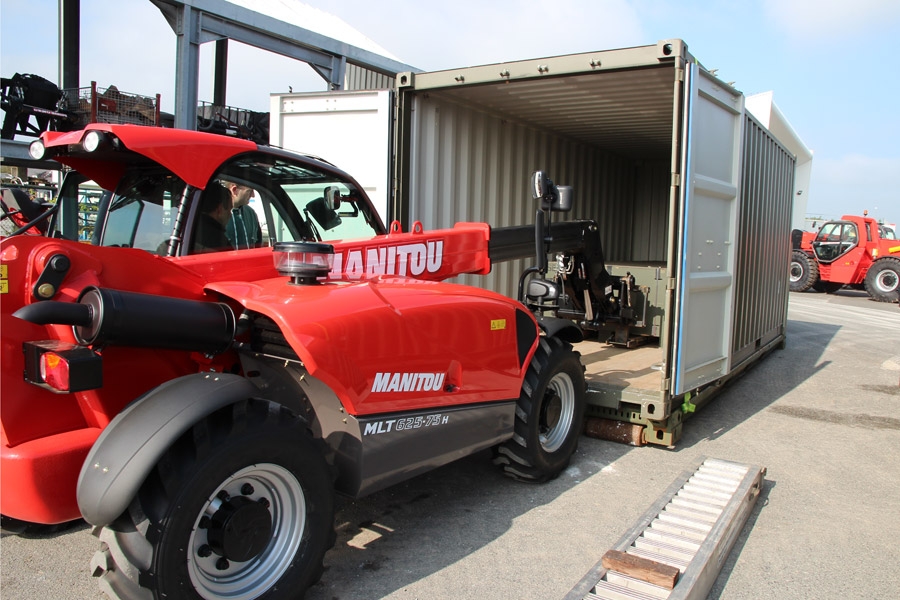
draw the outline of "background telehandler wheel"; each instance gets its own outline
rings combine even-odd
[[[833,294],[840,290],[844,287],[844,284],[837,282],[825,281],[819,280],[812,286],[816,291],[828,294]]]
[[[801,292],[806,291],[812,287],[818,281],[819,275],[818,263],[804,252],[795,249],[792,253],[789,275],[789,289],[793,292]]]
[[[537,349],[528,369],[516,407],[515,432],[512,438],[498,447],[494,462],[502,466],[506,474],[518,480],[540,482],[554,478],[568,465],[582,431],[585,408],[584,368],[580,361],[580,355],[569,344],[554,337],[541,337]]]
[[[900,260],[892,257],[885,257],[875,261],[868,269],[865,279],[865,288],[870,297],[881,302],[893,302],[900,301]]]
[[[101,578],[100,587],[113,598],[209,600],[289,599],[298,597],[321,576],[323,555],[334,543],[332,479],[327,465],[315,446],[303,420],[275,403],[250,399],[219,410],[187,432],[165,454],[127,510],[116,522],[95,532],[102,544],[92,563],[93,574]]]

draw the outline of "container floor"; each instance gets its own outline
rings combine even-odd
[[[589,339],[575,345],[575,349],[580,352],[586,370],[585,374],[589,390],[621,392],[627,390],[628,394],[646,395],[654,398],[659,395],[662,375],[663,352],[657,341],[653,340],[642,346],[628,349],[610,345],[603,341]]]

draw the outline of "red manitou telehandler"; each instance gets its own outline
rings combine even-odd
[[[594,273],[579,284],[574,316],[584,322],[605,318],[627,324],[630,313],[613,299],[592,221],[566,223],[567,240],[544,222],[544,213],[566,208],[571,192],[536,172],[531,185],[543,211],[533,231],[493,231],[486,223],[461,223],[447,230],[385,228],[362,188],[352,177],[322,160],[211,133],[125,125],[95,124],[74,132],[44,132],[30,150],[36,159],[52,158],[73,169],[62,183],[57,202],[0,240],[2,271],[2,518],[5,531],[84,518],[102,541],[91,568],[111,598],[295,598],[320,577],[324,552],[334,543],[333,495],[362,496],[475,452],[493,447],[496,462],[515,479],[538,482],[554,478],[566,467],[577,445],[585,408],[584,369],[572,344],[582,339],[574,320],[546,316],[533,308],[568,297],[546,274],[546,252],[592,247],[579,272]],[[538,266],[524,273],[518,301],[484,289],[444,281],[462,273],[487,274],[493,261],[513,258],[519,248],[538,255]],[[67,233],[67,206],[83,181],[104,189],[89,244]],[[236,207],[233,200],[241,193],[251,201]]]
[[[811,289],[832,293],[846,286],[865,290],[873,300],[884,302],[897,302],[900,297],[900,242],[891,230],[880,225],[876,220],[866,216],[845,215],[839,220],[825,223],[814,233],[795,230],[792,235],[792,254],[790,272],[790,291],[804,291]]]

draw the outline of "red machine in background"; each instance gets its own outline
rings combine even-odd
[[[792,252],[790,272],[790,291],[804,291],[811,289],[832,293],[846,286],[865,290],[872,299],[883,302],[897,302],[900,298],[900,242],[891,230],[880,225],[876,220],[866,216],[845,215],[840,220],[827,222],[821,226],[817,232],[802,232],[796,229],[792,234]]]

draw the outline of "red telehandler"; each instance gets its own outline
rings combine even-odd
[[[569,207],[572,191],[535,172],[531,191],[540,204],[536,226],[494,230],[482,223],[461,223],[450,229],[425,231],[418,222],[405,234],[396,222],[386,230],[360,184],[330,163],[245,140],[200,132],[126,125],[94,124],[79,132],[44,132],[30,150],[36,159],[52,158],[73,169],[62,184],[56,204],[32,218],[18,217],[16,231],[0,240],[2,276],[2,436],[0,468],[4,530],[85,518],[102,541],[91,568],[111,598],[295,598],[320,577],[324,552],[334,543],[333,495],[360,497],[477,451],[493,448],[496,463],[512,478],[538,483],[555,477],[567,466],[582,430],[586,396],[584,369],[572,344],[583,339],[573,320],[545,316],[539,308],[569,296],[547,274],[546,253],[591,248],[579,261],[589,278],[577,283],[591,315],[627,324],[631,310],[613,297],[613,281],[603,266],[596,223],[579,221],[544,226],[544,214]],[[523,273],[518,301],[480,288],[444,282],[461,273],[487,274],[494,261],[520,257],[525,251],[539,263]],[[92,239],[87,244],[66,233],[67,209],[86,180],[103,189]],[[252,189],[251,207],[260,223],[261,244],[232,250],[229,235],[235,224],[228,187]],[[210,247],[209,227],[230,245]]]
[[[900,297],[900,242],[891,230],[878,224],[876,220],[866,216],[845,215],[840,220],[827,222],[821,226],[817,232],[802,232],[796,229],[792,233],[792,253],[790,271],[790,291],[804,291],[811,289],[832,293],[846,286],[865,290],[873,300],[884,302],[897,302]]]

